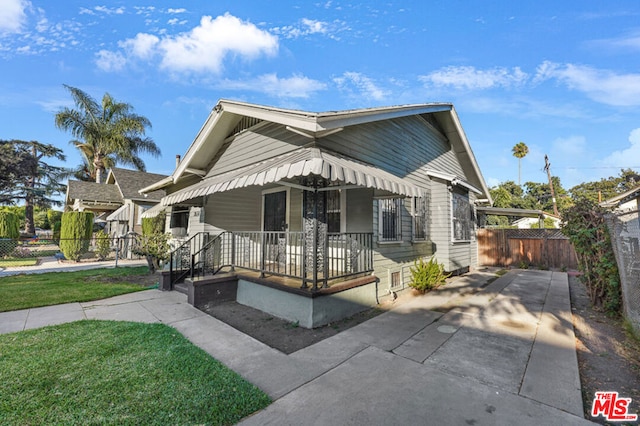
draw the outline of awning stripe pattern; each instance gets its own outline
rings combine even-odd
[[[188,200],[215,193],[251,186],[260,186],[298,177],[305,177],[311,175],[320,176],[333,182],[382,190],[405,196],[422,196],[424,192],[421,188],[401,178],[373,166],[333,153],[323,151],[318,148],[303,148],[284,155],[239,169],[215,176],[206,176],[203,181],[163,197],[161,204],[165,206],[172,205]]]
[[[106,217],[106,221],[128,221],[129,219],[129,204],[125,204],[120,207],[114,211],[110,215]]]
[[[144,212],[142,213],[141,217],[144,218],[152,218],[157,216],[163,211],[167,208],[165,206],[161,204],[157,204],[155,205]]]

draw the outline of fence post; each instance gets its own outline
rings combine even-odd
[[[118,267],[119,253],[120,241],[120,237],[116,237],[116,241],[115,256],[115,265],[116,269]]]

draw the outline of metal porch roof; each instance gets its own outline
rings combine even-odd
[[[407,196],[423,196],[423,190],[410,182],[378,168],[334,153],[329,153],[318,148],[303,148],[269,160],[219,175],[208,177],[196,184],[166,196],[161,200],[164,206],[176,204],[183,201],[215,193],[256,185],[260,186],[293,178],[314,175],[320,176],[331,181],[337,181],[344,184],[377,189]]]

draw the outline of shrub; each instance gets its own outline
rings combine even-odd
[[[414,262],[414,266],[410,268],[412,280],[408,285],[422,293],[436,288],[444,284],[446,279],[451,275],[444,272],[444,264],[438,264],[434,257],[431,257],[429,261],[425,262],[422,258]]]
[[[621,312],[622,304],[620,279],[609,233],[604,217],[607,211],[594,202],[586,199],[578,199],[574,205],[563,212],[563,217],[565,221],[562,231],[571,241],[577,254],[580,272],[583,272],[580,279],[585,283],[593,308],[604,310],[610,314],[617,314]]]
[[[96,233],[95,237],[96,241],[96,254],[100,260],[105,260],[108,256],[111,251],[110,236],[103,230],[101,230]]]
[[[79,261],[82,255],[88,251],[90,240],[92,234],[93,218],[93,213],[89,212],[67,212],[62,215],[60,237],[60,248],[66,258],[75,261]]]
[[[0,250],[0,254],[7,254],[12,252],[16,247],[20,236],[19,217],[14,213],[7,211],[0,211],[0,239],[2,239]]]
[[[146,257],[150,273],[154,273],[161,266],[161,262],[168,260],[170,252],[169,240],[168,235],[164,233],[165,215],[161,214],[153,218],[142,218],[142,230],[143,234],[140,239],[140,244],[134,251],[135,254]]]

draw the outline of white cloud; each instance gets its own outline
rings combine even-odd
[[[119,15],[124,13],[125,8],[123,7],[113,8],[109,8],[105,6],[95,6],[93,10],[97,12],[103,13],[108,15],[117,14]]]
[[[161,67],[173,72],[194,72],[199,73],[210,72],[219,73],[222,68],[224,59],[229,55],[236,55],[245,59],[253,59],[263,54],[272,55],[278,51],[278,41],[277,37],[258,28],[253,24],[243,21],[238,18],[227,13],[214,19],[209,16],[202,17],[200,24],[189,32],[173,37],[168,37],[161,40],[158,46],[162,53]]]
[[[143,59],[149,59],[155,52],[156,47],[160,41],[158,37],[150,34],[138,33],[135,38],[126,40],[117,44],[131,55]]]
[[[551,79],[555,79],[566,85],[570,89],[576,90],[584,93],[594,101],[615,106],[635,106],[640,105],[640,74],[617,74],[611,71],[598,69],[583,65],[561,64],[546,61],[538,67],[535,81],[539,82]]]
[[[187,32],[172,36],[158,36],[142,33],[137,34],[135,38],[121,41],[117,44],[124,51],[120,52],[112,52],[109,56],[103,50],[97,55],[111,59],[116,59],[117,67],[107,67],[103,70],[111,69],[117,71],[123,68],[127,60],[134,59],[148,60],[156,55],[160,57],[160,67],[174,74],[202,74],[211,73],[218,74],[222,71],[224,61],[230,57],[251,60],[263,55],[269,56],[278,53],[278,38],[270,33],[227,13],[214,19],[209,16],[203,16],[199,25]]]
[[[353,87],[357,91],[360,96],[364,96],[366,99],[379,101],[384,99],[391,94],[390,92],[381,88],[370,78],[358,72],[345,72],[342,76],[332,79],[339,89],[353,94],[354,92]]]
[[[2,5],[0,8],[0,34],[5,33],[16,33],[20,32],[27,19],[25,10],[30,7],[31,3],[25,0],[3,0]]]
[[[625,149],[613,152],[602,160],[602,164],[609,167],[621,169],[624,168],[636,168],[640,167],[640,128],[636,128],[631,131],[628,138],[630,145]]]
[[[587,43],[588,46],[593,48],[610,50],[610,49],[633,50],[640,50],[640,32],[633,32],[621,37],[605,39],[594,40]]]
[[[294,39],[310,35],[317,34],[323,35],[336,40],[338,39],[338,33],[349,29],[345,22],[338,20],[331,22],[302,18],[298,24],[272,28],[271,30],[274,34],[278,34],[287,39]]]
[[[185,13],[188,11],[184,8],[180,8],[176,9],[170,8],[167,11],[167,13],[174,14],[178,14]]]
[[[288,78],[279,78],[275,73],[261,75],[255,79],[245,80],[223,80],[217,86],[220,88],[228,90],[246,90],[264,93],[277,98],[308,98],[316,92],[326,89],[326,84],[300,75],[294,75]]]
[[[568,137],[555,139],[552,144],[552,149],[555,155],[565,158],[571,158],[575,160],[578,157],[582,156],[586,151],[587,144],[584,136],[573,135]]]
[[[419,80],[429,87],[435,87],[448,86],[456,89],[473,90],[479,90],[490,89],[496,87],[509,87],[522,85],[528,81],[529,76],[518,67],[515,67],[511,69],[500,67],[484,70],[479,70],[472,66],[450,66],[419,77]]]
[[[113,52],[105,50],[100,50],[96,55],[97,57],[95,62],[99,69],[103,71],[110,72],[120,71],[125,68],[126,61],[125,57],[121,53],[117,52]]]

